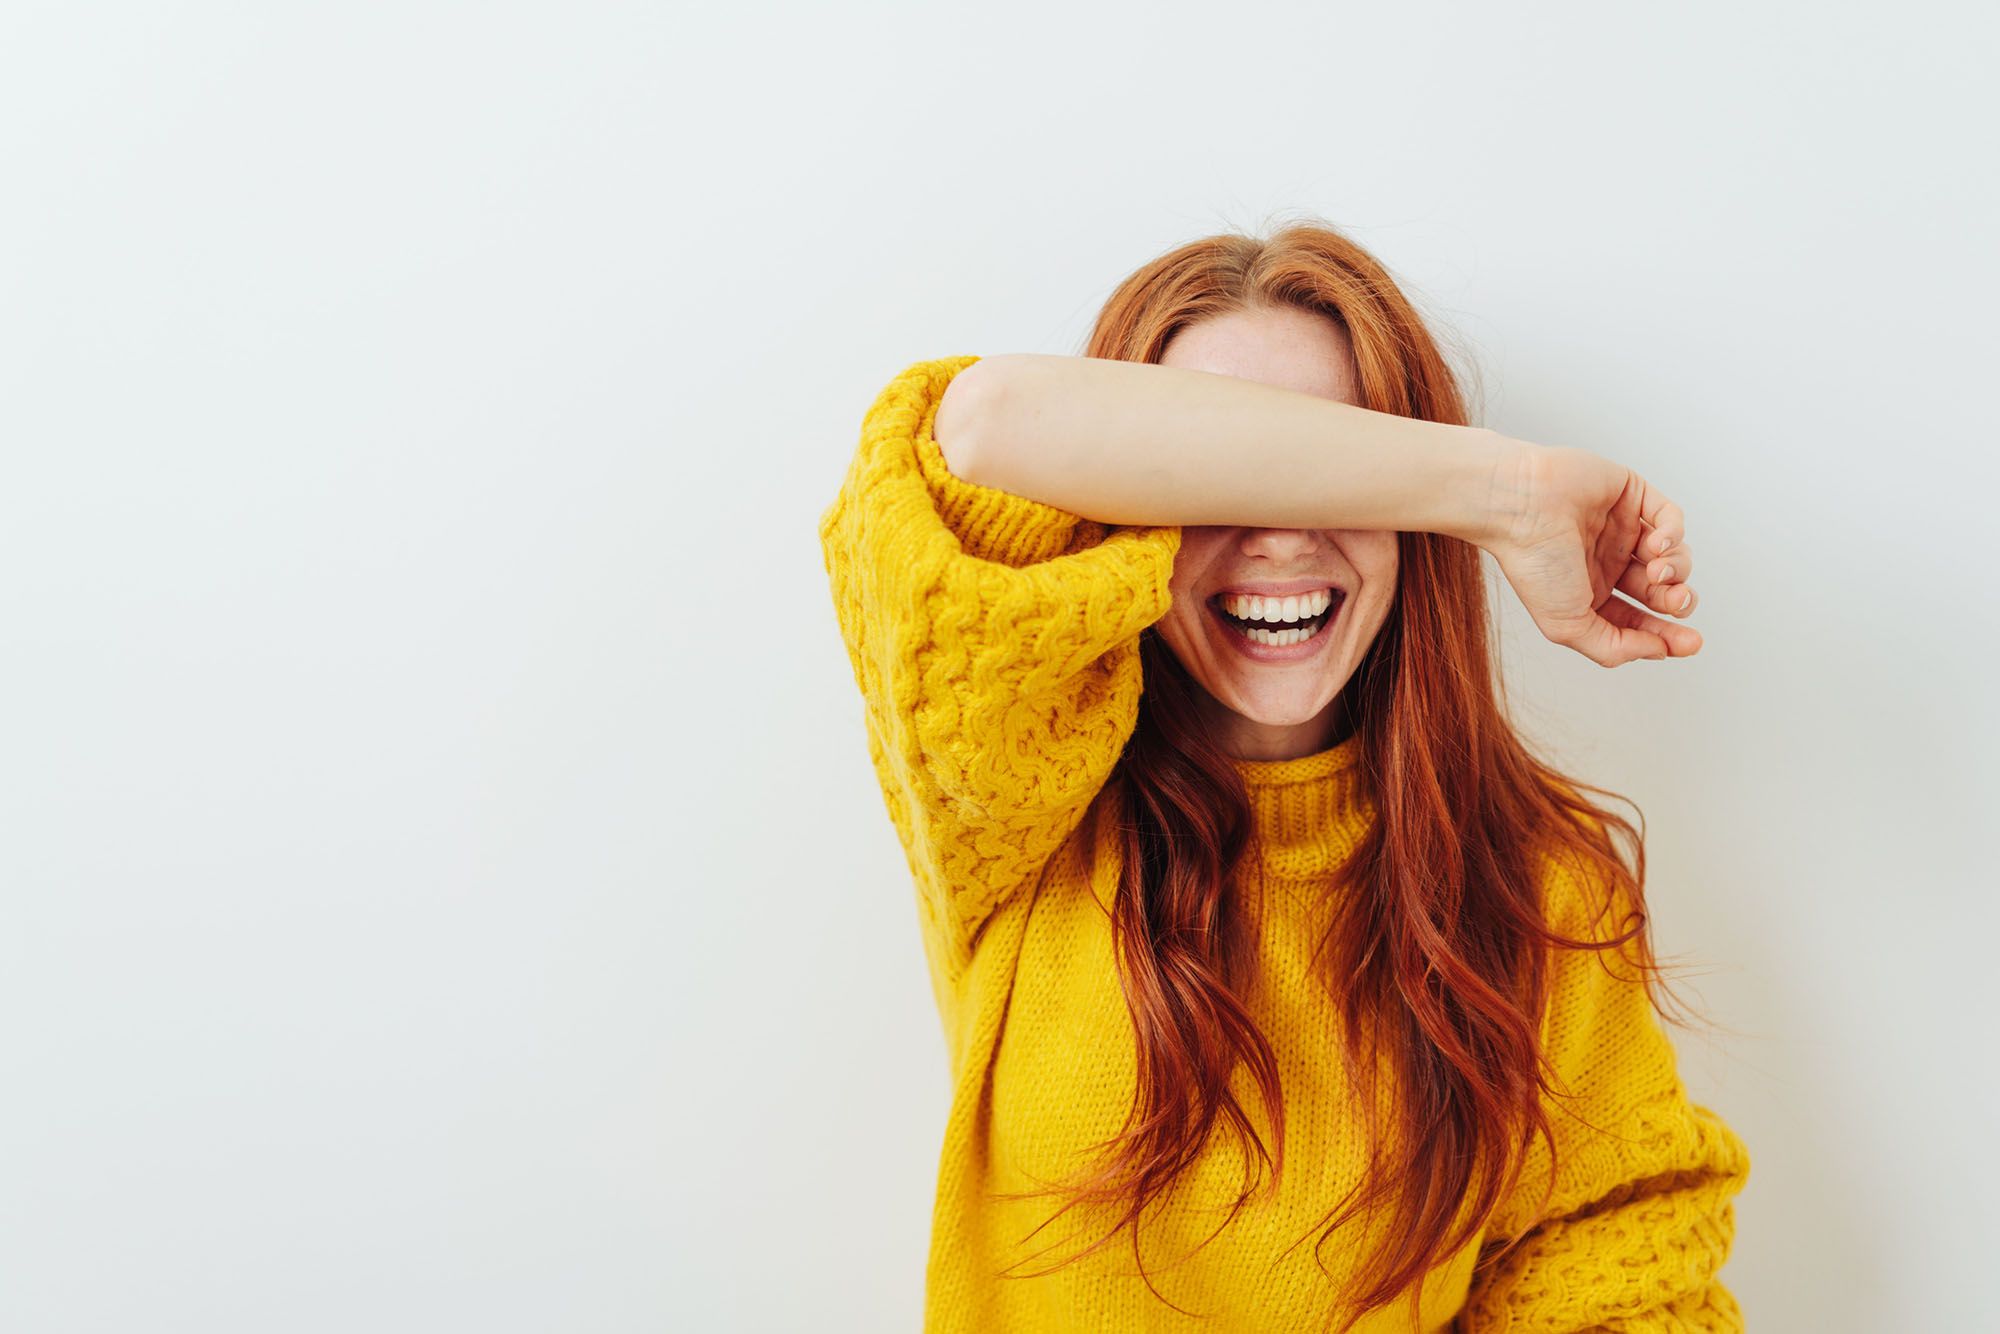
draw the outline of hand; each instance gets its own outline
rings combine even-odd
[[[1474,540],[1495,557],[1502,571],[1544,636],[1610,668],[1641,658],[1691,657],[1702,645],[1700,632],[1647,613],[1646,609],[1686,617],[1698,601],[1688,583],[1692,557],[1686,545],[1682,510],[1632,470],[1583,449],[1540,445],[1522,441],[1493,473],[1493,516],[1490,530]]]

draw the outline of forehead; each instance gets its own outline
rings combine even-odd
[[[1339,324],[1329,317],[1291,307],[1262,307],[1210,317],[1177,331],[1160,359],[1160,364],[1230,376],[1346,402],[1357,402],[1358,382],[1349,338]]]

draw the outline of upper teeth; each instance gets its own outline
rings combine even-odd
[[[1277,623],[1298,621],[1318,615],[1331,605],[1333,589],[1327,588],[1310,593],[1282,598],[1236,595],[1226,595],[1222,600],[1222,606],[1229,614],[1244,619]]]

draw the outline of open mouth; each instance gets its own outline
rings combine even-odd
[[[1220,622],[1247,642],[1272,647],[1288,647],[1311,641],[1336,615],[1346,595],[1340,588],[1332,587],[1313,594],[1287,599],[1226,597],[1219,594],[1208,602]]]

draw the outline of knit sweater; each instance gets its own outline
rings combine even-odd
[[[1358,844],[1376,810],[1359,766],[1359,736],[1299,759],[1237,762],[1254,815],[1249,849],[1232,884],[1260,965],[1239,996],[1278,1059],[1286,1116],[1285,1173],[1220,1228],[1246,1177],[1237,1136],[1219,1130],[1138,1233],[1151,1285],[1136,1273],[1130,1231],[1083,1261],[1040,1273],[1103,1235],[1117,1214],[1078,1206],[1040,1229],[1068,1196],[993,1199],[1068,1176],[1122,1126],[1136,1086],[1135,1044],[1116,965],[1109,914],[1122,866],[1106,785],[1135,722],[1142,687],[1138,635],[1167,612],[1179,527],[1115,528],[951,474],[932,432],[943,388],[977,356],[911,364],[880,392],[864,418],[858,451],[818,527],[838,623],[862,698],[871,763],[912,876],[924,950],[948,1053],[952,1098],[940,1154],[925,1298],[925,1331],[1293,1331],[1318,1329],[1381,1236],[1349,1223],[1313,1258],[1323,1222],[1366,1169],[1361,1113],[1342,1084],[1338,1008],[1310,970],[1330,874]],[[1556,951],[1542,1042],[1571,1099],[1547,1100],[1560,1163],[1553,1197],[1535,1214],[1550,1164],[1541,1138],[1485,1229],[1422,1282],[1424,1332],[1536,1331],[1742,1330],[1740,1307],[1716,1276],[1733,1238],[1733,1201],[1750,1169],[1744,1143],[1708,1108],[1689,1102],[1670,1042],[1635,975],[1594,951]],[[1572,937],[1608,939],[1589,892],[1552,861],[1544,885],[1545,912]],[[1254,1082],[1240,1065],[1231,1086],[1269,1149],[1272,1128]],[[1355,1334],[1410,1329],[1405,1301],[1363,1320]],[[1482,1243],[1525,1236],[1497,1265],[1473,1274]]]

